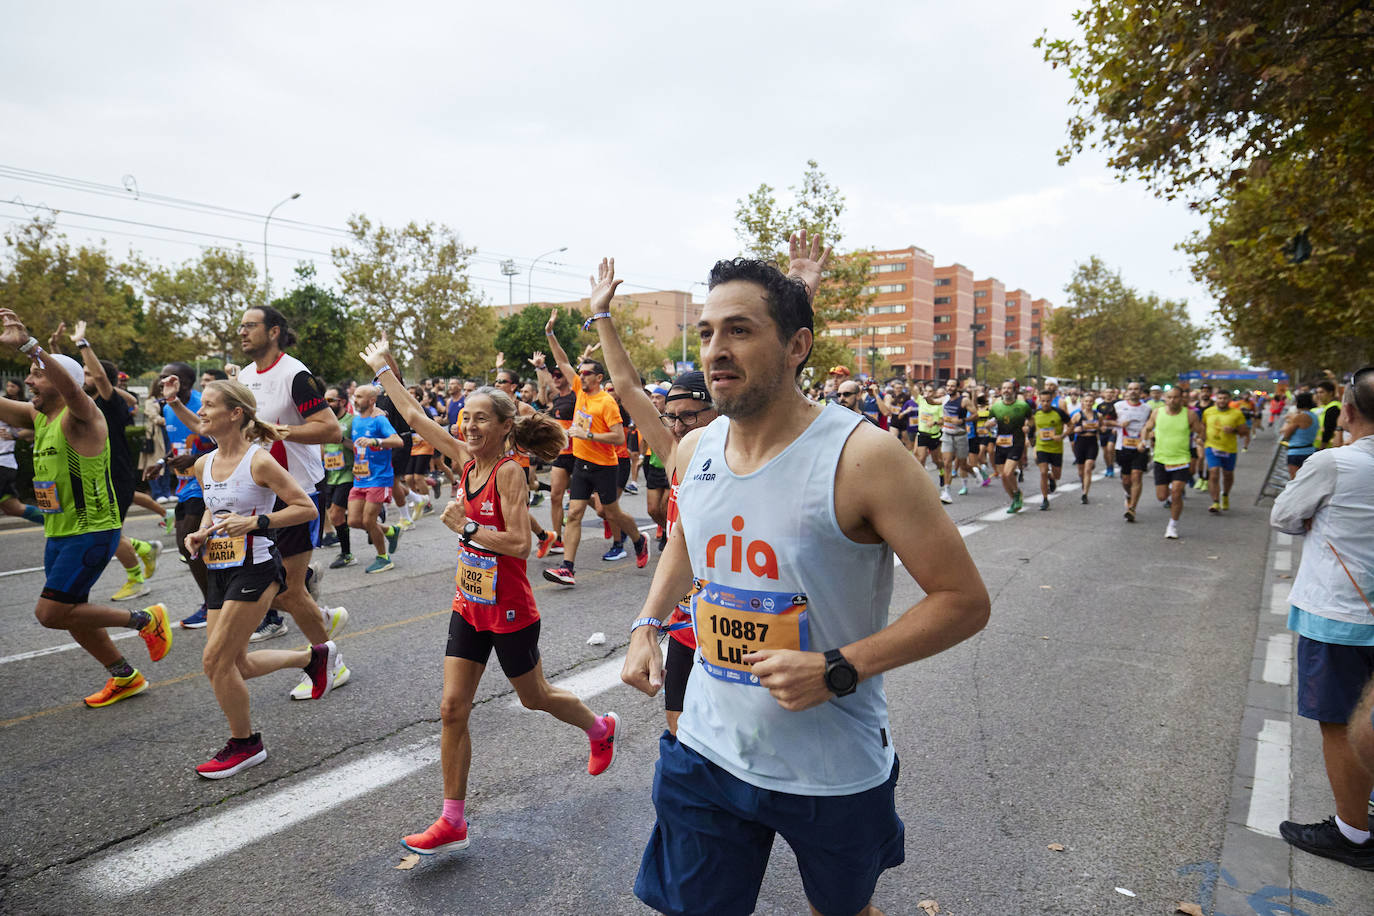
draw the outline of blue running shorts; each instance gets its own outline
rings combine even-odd
[[[46,599],[68,605],[77,605],[87,602],[91,588],[99,578],[115,553],[121,537],[121,528],[46,539],[44,565],[46,580],[41,596]]]
[[[904,825],[896,814],[894,792],[900,765],[895,761],[888,781],[866,792],[837,796],[806,796],[761,789],[742,781],[663,732],[652,792],[657,819],[636,880],[635,895],[660,913],[723,916],[753,914],[776,833],[781,834],[795,852],[808,901],[822,914],[851,916],[868,905],[881,872],[904,862]]]

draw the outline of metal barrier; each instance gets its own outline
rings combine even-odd
[[[1280,439],[1276,444],[1267,473],[1256,500],[1256,506],[1266,497],[1276,497],[1284,488],[1290,479],[1288,473],[1286,460],[1288,448],[1288,442]]]

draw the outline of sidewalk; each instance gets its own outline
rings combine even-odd
[[[1296,715],[1295,655],[1296,635],[1287,630],[1288,596],[1301,556],[1303,538],[1271,531],[1248,691],[1220,861],[1214,869],[1206,863],[1197,868],[1201,883],[1197,901],[1208,916],[1269,916],[1276,913],[1312,916],[1374,916],[1374,874],[1293,849],[1277,835],[1280,821],[1317,822],[1334,813],[1334,804],[1324,770],[1319,725]]]

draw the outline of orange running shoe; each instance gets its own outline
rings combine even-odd
[[[149,685],[143,675],[136,669],[129,677],[110,677],[102,689],[96,693],[84,698],[85,705],[91,708],[101,708],[145,691]]]
[[[537,549],[537,558],[544,558],[548,553],[550,548],[553,546],[555,539],[554,533],[550,531],[545,531],[544,536],[539,539],[539,543]]]
[[[151,615],[150,621],[138,631],[148,649],[151,660],[155,662],[164,658],[172,645],[173,631],[169,623],[167,612],[165,606],[161,604],[156,604],[144,609]]]
[[[403,847],[415,853],[427,855],[466,848],[469,844],[468,829],[466,822],[460,827],[456,827],[441,817],[423,833],[406,835],[400,842]]]

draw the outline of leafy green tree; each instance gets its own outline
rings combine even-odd
[[[791,233],[800,229],[819,236],[835,250],[814,301],[816,345],[807,364],[823,377],[827,370],[836,364],[854,365],[854,354],[836,339],[824,337],[822,333],[830,322],[852,319],[861,314],[873,297],[862,292],[869,281],[870,257],[866,251],[842,252],[843,231],[841,221],[845,208],[845,198],[820,169],[816,160],[808,160],[801,184],[789,188],[792,200],[784,204],[779,202],[773,187],[763,183],[736,204],[736,234],[742,245],[745,256],[774,261],[786,272],[788,243]]]
[[[298,339],[291,352],[327,383],[361,375],[368,370],[357,355],[368,341],[361,321],[355,310],[338,294],[317,284],[315,266],[303,262],[295,270],[298,285],[284,296],[274,299],[272,304],[286,316]]]
[[[1040,375],[1056,375],[1115,383],[1130,377],[1170,377],[1193,366],[1205,332],[1191,323],[1184,302],[1159,299],[1155,294],[1142,294],[1127,285],[1119,274],[1094,255],[1087,263],[1079,264],[1065,289],[1068,305],[1054,311],[1047,329],[1055,344],[1055,372],[1047,371],[1042,357]]]
[[[1082,36],[1072,39],[1041,38],[1037,43],[1052,66],[1066,68],[1074,85],[1073,106],[1061,163],[1090,147],[1103,150],[1122,177],[1140,177],[1160,196],[1186,198],[1210,219],[1208,230],[1187,242],[1195,273],[1217,297],[1221,321],[1234,342],[1256,360],[1291,367],[1350,364],[1362,358],[1360,343],[1374,336],[1368,263],[1374,252],[1374,138],[1374,8],[1368,3],[1146,3],[1141,0],[1098,0],[1073,15]]]
[[[495,339],[495,349],[504,354],[504,365],[525,376],[533,374],[528,362],[534,351],[549,353],[544,331],[551,311],[550,307],[531,304],[501,319]],[[589,332],[584,332],[581,327],[586,315],[580,310],[560,309],[554,328],[556,336],[573,359],[580,354],[585,346],[597,339]]]
[[[88,322],[88,337],[98,354],[124,365],[137,340],[137,319],[141,317],[138,299],[126,283],[120,266],[112,261],[105,249],[71,245],[50,218],[39,218],[13,228],[4,235],[5,256],[0,265],[0,306],[15,311],[35,335],[44,340],[65,321],[70,329],[78,319]],[[0,355],[0,359],[16,371],[22,371],[28,362],[18,363],[12,351]]]
[[[258,281],[255,262],[242,249],[208,248],[197,258],[188,260],[172,269],[134,258],[128,266],[128,273],[140,286],[149,313],[145,333],[158,340],[163,359],[192,359],[201,352],[217,355],[231,361],[239,351],[238,327],[246,310],[263,304],[263,290]]]
[[[364,214],[355,214],[347,221],[352,243],[332,250],[333,264],[340,273],[344,295],[357,304],[364,331],[370,338],[385,328],[399,359],[418,377],[441,367],[466,376],[484,372],[494,363],[497,319],[473,288],[467,271],[475,249],[462,244],[457,234],[443,224],[412,222],[398,229],[372,223]]]

